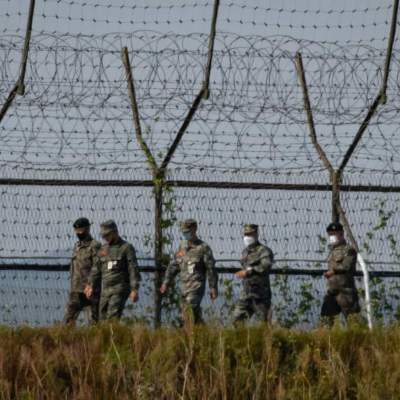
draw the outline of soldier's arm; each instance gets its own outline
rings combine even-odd
[[[140,284],[141,278],[138,266],[136,254],[134,247],[130,244],[129,244],[126,251],[127,251],[126,258],[127,256],[127,265],[129,276],[131,290],[138,291]]]
[[[72,256],[70,262],[70,276],[71,280],[72,280],[74,273],[74,264],[73,259],[74,261],[75,253],[76,245],[74,245]]]
[[[351,270],[355,264],[356,262],[357,257],[357,253],[354,248],[349,248],[344,255],[341,254],[337,256],[335,256],[335,260],[336,262],[333,268],[334,273],[338,274],[347,272]]]
[[[178,273],[179,271],[179,265],[177,261],[176,254],[171,258],[171,259],[168,266],[166,270],[165,276],[162,284],[168,287],[173,283],[174,279]]]
[[[97,272],[96,273],[95,280],[95,284],[91,286],[96,287],[100,285],[101,275],[101,266],[99,262],[98,256],[98,252],[99,252],[102,246],[100,242],[94,241],[91,247],[91,254],[92,258],[91,273],[95,268],[95,263],[99,263],[98,267],[99,271]],[[90,281],[90,274],[89,277],[88,283],[91,284]],[[100,276],[96,276],[99,272]]]
[[[93,265],[94,265],[95,260],[99,251],[101,247],[101,243],[99,242],[94,240],[92,245],[91,246],[92,266]]]
[[[73,279],[74,271],[74,265],[72,257],[71,260],[69,264],[69,269],[70,277],[71,281]]]
[[[93,264],[90,273],[88,281],[88,283],[92,288],[95,287],[99,287],[101,283],[101,262],[97,252],[96,252],[93,257]]]
[[[204,253],[203,260],[206,268],[208,281],[209,285],[209,288],[215,290],[217,293],[218,289],[218,276],[217,272],[215,268],[215,261],[211,248],[207,246]]]
[[[268,272],[271,268],[274,262],[274,257],[273,252],[267,249],[263,249],[260,254],[258,260],[257,264],[251,265],[247,265],[245,269],[246,271],[246,275],[249,276],[252,274],[257,273],[261,274],[262,273]]]

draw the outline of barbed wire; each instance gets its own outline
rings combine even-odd
[[[343,41],[349,43],[353,40],[360,42],[371,40],[375,42],[386,40],[381,31],[381,27],[386,26],[393,5],[388,1],[384,5],[365,2],[361,8],[359,3],[340,0],[323,2],[310,1],[305,8],[303,1],[294,1],[289,5],[282,4],[277,7],[273,1],[254,1],[250,4],[242,0],[222,2],[219,23],[221,30],[234,32],[240,29],[253,29],[255,33],[267,29],[267,34],[271,31],[284,29],[300,35],[313,36],[318,32],[318,40],[325,40],[322,35],[336,37],[335,32],[347,32]],[[129,30],[134,25],[135,29],[163,27],[171,30],[192,28],[199,29],[210,19],[209,11],[213,6],[213,2],[204,0],[179,2],[140,1],[133,4],[128,2],[92,1],[55,1],[41,1],[36,18],[39,26],[46,27],[48,31],[59,32],[63,30],[72,34],[75,29],[74,23],[85,23],[76,33],[83,30],[87,33],[91,30],[114,31]],[[26,10],[17,8],[8,0],[4,0],[0,18],[8,19],[13,16],[18,19],[25,18]],[[3,32],[20,31],[21,27],[4,25]]]
[[[36,6],[25,85],[25,95],[17,97],[0,125],[0,193],[2,200],[0,207],[0,265],[4,260],[31,263],[70,257],[74,237],[71,223],[83,214],[93,222],[93,235],[98,236],[98,223],[111,217],[117,221],[122,235],[135,245],[140,259],[151,265],[153,254],[154,219],[152,177],[135,138],[121,51],[124,46],[129,49],[144,136],[157,161],[163,158],[203,82],[213,1],[140,0],[133,2],[118,0],[43,0]],[[272,248],[282,267],[293,270],[321,268],[327,252],[324,227],[331,219],[331,191],[329,177],[310,141],[301,90],[295,68],[295,53],[301,51],[318,140],[334,164],[339,163],[381,87],[393,3],[332,0],[326,2],[293,0],[290,5],[268,1],[227,0],[221,2],[210,83],[211,97],[202,103],[170,163],[167,175],[170,190],[163,200],[174,202],[174,213],[163,215],[173,221],[191,217],[198,219],[201,238],[211,244],[217,260],[237,260],[242,247],[241,234],[243,223],[258,222],[263,240]],[[400,257],[397,239],[399,206],[400,140],[397,132],[400,121],[400,52],[395,45],[387,89],[388,102],[377,111],[343,175],[341,199],[359,246],[374,271],[396,271]],[[47,324],[60,320],[67,292],[67,275],[60,272],[5,271],[0,273],[1,322]],[[0,105],[4,103],[18,78],[28,10],[11,0],[0,0]],[[277,319],[296,324],[313,323],[323,290],[322,278],[277,276],[272,279],[278,297],[274,301]],[[180,241],[176,226],[163,230],[170,241],[164,252],[171,253]],[[146,299],[135,312],[148,317],[151,287],[146,275]],[[227,320],[233,304],[219,304],[220,318]],[[233,276],[220,279],[228,294],[232,291]],[[384,288],[386,293],[398,291],[397,281]],[[297,307],[308,310],[301,316],[295,314]],[[271,187],[256,186],[267,182]]]
[[[34,170],[39,166],[88,168],[121,166],[143,162],[143,157],[134,139],[125,79],[120,58],[121,44],[127,44],[132,54],[141,115],[151,147],[155,154],[163,153],[168,147],[201,81],[203,60],[206,54],[207,34],[163,34],[151,31],[139,31],[128,35],[79,36],[42,34],[33,36],[27,80],[28,92],[10,112],[0,128],[1,157],[25,169]],[[233,172],[257,169],[284,175],[295,168],[299,171],[319,170],[320,162],[309,140],[293,58],[297,49],[302,52],[308,77],[311,101],[321,142],[332,159],[341,159],[381,82],[384,51],[371,45],[353,46],[329,45],[282,36],[272,37],[247,37],[231,34],[220,34],[217,38],[212,79],[212,97],[200,109],[175,156],[173,167],[182,166],[217,170],[222,167]],[[399,121],[399,56],[395,49],[388,89],[389,102],[377,115],[353,159],[348,171],[399,171],[399,142],[396,126]],[[0,47],[2,61],[0,74],[10,86],[16,80],[18,55],[24,39],[18,35],[2,36]],[[9,93],[6,84],[0,91],[1,100]]]

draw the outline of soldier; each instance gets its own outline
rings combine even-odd
[[[322,321],[331,326],[333,324],[335,316],[342,313],[346,319],[351,314],[360,312],[357,289],[356,290],[354,275],[356,270],[357,254],[356,250],[345,242],[343,228],[340,223],[331,223],[327,228],[329,239],[330,252],[328,258],[328,271],[323,274],[327,280],[327,285],[328,289],[323,301],[321,312]]]
[[[243,289],[237,304],[234,310],[234,324],[251,318],[254,314],[258,320],[267,322],[270,320],[271,296],[269,273],[274,261],[274,256],[272,250],[259,242],[258,233],[258,226],[253,224],[248,224],[244,226],[244,243],[245,247],[240,260],[242,269],[235,274],[239,278],[243,280]]]
[[[86,218],[78,218],[73,225],[78,240],[74,247],[70,268],[71,276],[71,287],[64,320],[65,323],[75,323],[79,314],[86,306],[90,306],[90,321],[92,324],[98,322],[98,311],[100,291],[100,286],[94,286],[93,295],[90,300],[85,296],[84,292],[94,261],[97,252],[102,244],[93,239],[90,233],[90,221]]]
[[[94,288],[101,284],[100,311],[100,319],[105,320],[114,318],[119,319],[122,315],[124,307],[128,297],[135,303],[138,299],[138,294],[140,278],[140,274],[138,269],[136,255],[134,247],[129,243],[122,239],[119,235],[116,223],[112,219],[101,224],[101,233],[102,237],[106,242],[97,253],[96,261],[93,268],[90,276],[89,283],[85,290],[85,293],[89,299],[93,294]]]
[[[166,293],[175,276],[180,272],[181,290],[181,304],[183,321],[186,322],[192,317],[195,324],[203,322],[202,317],[201,302],[204,295],[207,275],[210,291],[210,297],[213,302],[218,297],[218,277],[215,268],[215,262],[212,251],[208,245],[197,237],[197,222],[193,219],[189,219],[181,222],[181,231],[184,239],[180,242],[178,250],[172,259],[167,269],[164,281],[160,289],[161,294]]]

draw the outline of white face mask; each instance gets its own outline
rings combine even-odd
[[[255,243],[256,241],[256,239],[252,236],[244,236],[243,240],[244,242],[245,247],[247,247]]]
[[[329,235],[328,242],[330,245],[334,245],[338,243],[338,239],[337,236],[333,235]]]

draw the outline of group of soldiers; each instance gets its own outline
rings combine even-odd
[[[86,218],[79,218],[73,225],[78,240],[74,247],[71,263],[71,288],[65,316],[65,324],[74,323],[82,310],[86,307],[90,307],[90,320],[92,324],[100,320],[120,319],[128,298],[133,302],[138,302],[141,276],[138,268],[135,247],[120,237],[115,221],[109,220],[100,225],[101,236],[104,241],[103,245],[92,237],[90,231],[90,221]],[[201,303],[204,296],[208,278],[209,296],[213,302],[218,296],[218,278],[213,253],[209,245],[200,239],[197,234],[197,223],[193,218],[182,222],[180,226],[182,239],[166,270],[163,282],[159,290],[164,295],[173,284],[174,278],[179,274],[181,295],[182,323],[190,319],[195,323],[202,323]],[[235,275],[242,280],[242,291],[234,309],[233,320],[235,324],[255,317],[259,320],[267,322],[271,321],[271,292],[269,275],[274,262],[274,255],[271,249],[259,241],[258,225],[246,224],[243,231],[243,249],[240,260],[241,268]],[[345,241],[343,229],[340,223],[331,223],[327,229],[330,252],[327,260],[328,268],[324,275],[327,281],[327,292],[322,303],[321,318],[331,326],[336,315],[343,314],[345,318],[360,311],[358,296],[354,278],[356,267],[357,252]]]

